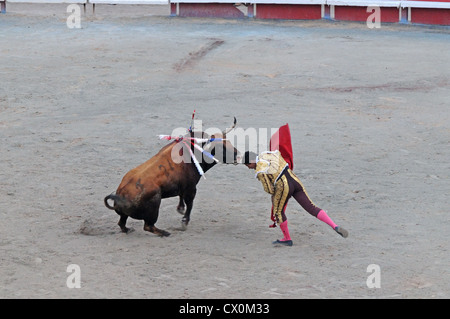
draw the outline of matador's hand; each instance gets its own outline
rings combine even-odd
[[[273,212],[273,207],[272,205],[271,212],[271,219],[273,222],[273,224],[268,226],[271,228],[275,228],[277,227],[276,223],[276,219]],[[273,200],[273,195],[272,198]]]

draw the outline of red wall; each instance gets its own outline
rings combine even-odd
[[[321,19],[321,5],[301,5],[279,4],[256,4],[256,18],[261,19]],[[246,16],[231,3],[179,3],[179,16],[186,17],[209,17],[232,18],[245,18]],[[450,9],[422,8],[411,8],[411,23],[426,24],[450,25]],[[372,13],[372,11],[367,12],[367,7],[363,6],[359,7],[355,6],[339,6],[334,6],[335,20],[348,21],[360,21],[365,22]],[[399,9],[394,7],[381,7],[381,23],[399,23]],[[407,9],[402,9],[402,22],[407,23]],[[177,4],[171,3],[171,14],[176,16],[176,8]],[[253,5],[248,5],[248,16],[253,17]],[[329,15],[329,6],[325,6],[325,13],[328,18]],[[450,0],[421,0],[424,1],[429,1],[450,2]]]
[[[321,5],[291,5],[261,4],[257,4],[256,18],[265,19],[321,19]]]
[[[366,21],[368,17],[372,14],[372,11],[367,12],[367,7],[338,6],[335,6],[335,20],[354,21]],[[399,22],[399,12],[398,8],[392,7],[381,7],[380,12],[381,22]]]
[[[411,22],[414,23],[427,24],[450,25],[450,9],[446,9],[424,8],[411,8]]]
[[[184,17],[210,17],[233,18],[243,18],[244,14],[239,10],[231,3],[179,3],[179,16]],[[176,14],[176,4],[172,4],[171,10],[172,14]]]

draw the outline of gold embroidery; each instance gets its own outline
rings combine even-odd
[[[269,181],[274,185],[279,177],[283,171],[288,165],[281,155],[281,154],[278,150],[271,152],[264,152],[259,155],[257,159],[256,170],[256,177],[259,177],[259,175],[266,175]]]
[[[274,187],[270,180],[268,178],[265,174],[261,174],[257,175],[258,180],[262,183],[264,189],[267,193],[272,194],[274,193]]]
[[[274,194],[272,198],[274,217],[275,216],[277,220],[277,224],[282,222],[282,214],[283,208],[286,202],[289,192],[289,187],[288,182],[286,176],[283,175],[277,182],[275,186],[275,190]]]
[[[273,211],[278,223],[282,223],[282,213],[289,194],[289,187],[287,179],[285,175],[281,175],[288,165],[281,155],[282,154],[278,151],[270,151],[261,153],[257,158],[256,171],[255,177],[262,183],[264,189],[267,193],[272,194]]]

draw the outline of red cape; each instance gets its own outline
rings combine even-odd
[[[271,151],[279,150],[281,154],[284,159],[288,164],[290,169],[293,170],[293,153],[291,141],[291,136],[289,126],[290,125],[286,124],[281,126],[278,131],[274,133],[270,140],[269,147]]]

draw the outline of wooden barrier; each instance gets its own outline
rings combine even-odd
[[[2,1],[0,0],[1,4],[1,11],[2,13],[6,13],[6,2],[13,3],[26,3],[47,4],[56,4],[60,3],[73,4],[81,4],[85,5],[89,1],[87,0],[8,0]]]
[[[171,16],[196,17],[245,18],[272,19],[326,19],[346,21],[366,21],[371,13],[367,12],[367,8],[373,6],[380,8],[381,23],[416,23],[450,25],[450,0],[421,1],[375,0],[256,0],[240,3],[235,0],[171,0]]]
[[[15,3],[27,3],[46,4],[44,3],[51,4],[63,3],[72,4],[85,4],[89,1],[87,0],[6,0],[6,2]]]
[[[407,20],[409,23],[424,24],[450,25],[450,4],[449,0],[443,1],[436,0],[438,1],[401,1],[401,9],[407,9]]]
[[[133,4],[152,5],[167,5],[169,4],[169,0],[89,0],[88,2],[92,4]]]
[[[367,8],[375,6],[380,8],[380,14],[381,22],[399,22],[399,13],[400,1],[389,1],[383,0],[379,1],[365,1],[367,0],[357,1],[328,0],[326,4],[330,7],[330,18],[334,20],[349,21],[366,21],[370,13],[367,12]]]
[[[169,0],[0,0],[1,6],[1,12],[6,14],[6,2],[15,3],[25,3],[48,4],[64,3],[71,4],[81,4],[85,5],[91,3],[95,9],[95,4],[130,4],[165,5],[169,5]]]

